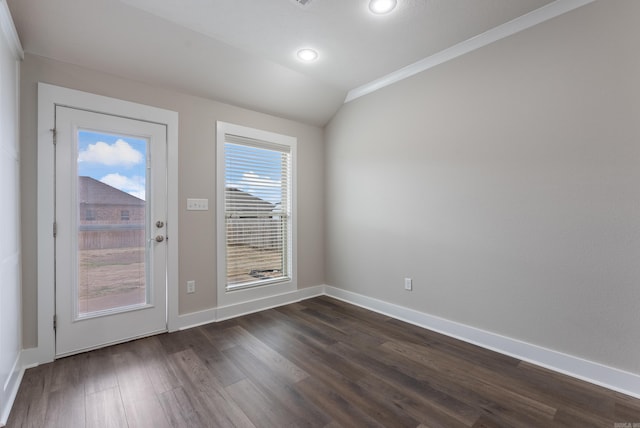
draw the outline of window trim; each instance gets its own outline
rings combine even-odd
[[[258,299],[270,297],[297,290],[297,138],[285,135],[225,122],[217,121],[216,126],[216,198],[217,264],[217,287],[218,306],[226,306]],[[291,271],[289,280],[266,283],[259,286],[227,290],[226,277],[226,239],[225,216],[225,138],[227,134],[234,135],[290,148],[291,164],[291,189],[290,258]]]

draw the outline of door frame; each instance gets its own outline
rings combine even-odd
[[[167,328],[171,332],[178,328],[178,208],[178,113],[173,111],[38,82],[38,119],[37,150],[38,154],[37,199],[37,254],[38,258],[37,275],[37,283],[38,312],[37,317],[38,345],[29,356],[27,363],[38,364],[54,361],[55,355],[55,333],[53,327],[55,308],[55,243],[53,233],[55,210],[54,190],[55,182],[53,131],[55,127],[55,105],[70,107],[167,125],[167,217],[166,221],[167,251]]]

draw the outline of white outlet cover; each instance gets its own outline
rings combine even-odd
[[[412,279],[410,278],[405,278],[404,282],[404,286],[405,290],[412,290]]]

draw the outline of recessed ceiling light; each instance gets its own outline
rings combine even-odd
[[[298,59],[305,62],[311,62],[315,61],[318,57],[318,52],[314,50],[309,48],[305,48],[298,51],[297,54]]]
[[[397,0],[371,0],[369,4],[369,8],[372,13],[377,14],[386,14],[390,12],[395,8],[397,4]]]

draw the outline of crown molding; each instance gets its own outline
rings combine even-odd
[[[0,0],[0,27],[16,59],[24,60],[24,52],[21,44],[7,4],[6,0]]]
[[[349,91],[344,102],[346,103],[400,81],[419,73],[490,44],[563,14],[595,1],[596,0],[557,0],[544,6],[455,45],[377,79]]]

